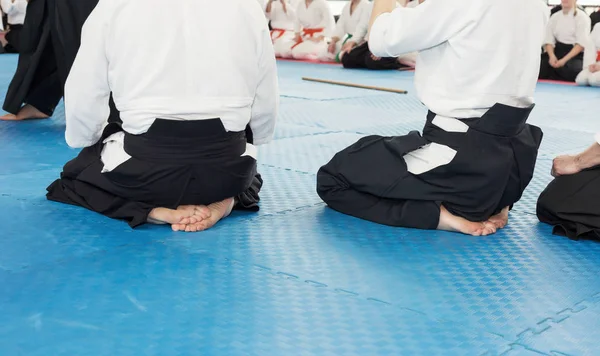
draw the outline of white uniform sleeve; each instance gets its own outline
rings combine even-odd
[[[26,13],[27,6],[28,4],[28,0],[16,0],[15,3],[14,3],[18,13]]]
[[[579,11],[577,15],[578,19],[577,18],[576,39],[576,43],[583,47],[586,47],[586,44],[590,41],[591,37],[590,35],[591,31],[591,18],[581,11]]]
[[[296,33],[300,33],[302,30],[302,24],[301,24],[299,16],[296,16],[294,19],[294,30]],[[299,12],[300,6],[304,6],[305,5],[301,2],[299,2],[298,5],[297,9],[297,13]]]
[[[20,10],[18,9],[20,2],[21,4],[22,0],[18,0],[13,3],[11,0],[1,0],[0,3],[4,13],[8,15],[11,15],[18,12]]]
[[[585,69],[596,62],[597,54],[597,49],[594,43],[594,42],[590,36],[585,46],[584,47],[584,52],[583,69]]]
[[[443,43],[450,39],[467,26],[477,21],[476,11],[480,6],[477,0],[457,0],[453,1],[443,0],[428,0],[414,8],[397,7],[393,12],[381,14],[374,22],[369,35],[369,47],[372,53],[379,57],[397,57],[402,54],[414,52],[433,47]]]
[[[259,59],[259,74],[260,76],[251,112],[250,127],[253,133],[254,145],[260,145],[265,144],[271,141],[273,136],[278,112],[279,102],[279,96],[277,70],[275,55],[269,32],[265,29],[262,35],[261,42],[262,50]]]
[[[351,41],[360,44],[365,40],[367,36],[370,19],[372,11],[372,3],[364,4],[364,8],[358,23],[355,31],[352,35]]]
[[[556,23],[557,19],[555,16],[551,17],[546,28],[546,33],[543,45],[549,45],[547,44],[554,46],[556,45],[556,39],[554,35],[554,31],[557,21]]]
[[[108,118],[110,112],[109,105],[110,90],[108,82],[108,62],[106,52],[106,43],[107,25],[111,15],[108,10],[110,1],[102,0],[90,15],[82,29],[81,45],[65,85],[65,102],[66,132],[65,137],[68,145],[75,148],[87,147],[93,145],[100,139],[104,125]]]
[[[347,16],[349,16],[350,12],[349,7],[352,5],[349,2],[343,10],[340,17],[337,22],[334,33],[333,32],[332,37],[337,37],[338,39],[342,39],[346,36],[345,29],[345,24],[347,20],[348,22]]]
[[[321,18],[318,28],[324,28],[324,36],[330,36],[335,29],[335,20],[332,14],[329,4],[324,0],[319,2],[320,6],[320,10]]]
[[[289,19],[291,21],[296,21],[297,17],[296,13],[297,9],[294,5],[294,4],[289,1],[288,0],[286,4],[287,14],[287,19]]]
[[[266,2],[264,8],[263,8],[265,15],[267,19],[268,20],[270,21],[274,18],[272,18],[274,10],[273,12],[273,9],[274,5],[272,2],[271,7],[271,11],[267,12],[267,6],[268,2]]]
[[[598,144],[600,144],[600,132],[595,135],[595,139]]]

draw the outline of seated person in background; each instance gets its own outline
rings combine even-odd
[[[19,53],[19,49],[20,35],[25,19],[28,1],[29,0],[0,0],[0,6],[2,10],[7,16],[8,31],[5,35],[3,40],[0,36],[0,43],[4,49],[5,52],[10,53]],[[0,21],[1,23],[1,16]]]
[[[340,57],[344,68],[363,68],[375,70],[393,70],[405,67],[414,67],[416,60],[416,53],[402,54],[397,58],[393,57],[383,58],[373,55],[369,49],[368,42],[368,29],[372,11],[372,4],[367,4],[368,8],[363,12],[356,29],[351,38],[346,43],[342,49]],[[408,3],[406,7],[415,7],[425,0],[416,0]],[[397,6],[402,6],[399,2]]]
[[[370,9],[366,0],[353,0],[344,7],[339,19],[338,20],[333,34],[326,51],[320,53],[318,59],[325,62],[340,62],[340,58],[343,54],[341,52],[343,47],[351,38],[357,27],[360,20],[363,16],[367,16],[366,12],[370,13]]]
[[[552,175],[556,178],[548,186],[539,198],[537,206],[537,215],[540,221],[554,226],[554,234],[566,236],[572,239],[585,238],[600,238],[600,193],[600,132],[596,136],[596,142],[585,151],[575,156],[561,156],[556,158],[553,163]]]
[[[345,214],[391,226],[456,231],[477,236],[492,234],[507,224],[509,208],[519,199],[532,178],[542,134],[541,130],[526,123],[533,106],[533,97],[539,71],[539,53],[549,16],[547,6],[539,0],[428,0],[415,8],[396,8],[394,0],[375,0],[369,40],[370,49],[376,56],[389,57],[419,51],[415,76],[415,86],[420,100],[430,110],[422,134],[415,131],[403,136],[388,137],[368,136],[340,152],[317,173],[317,192],[330,207]]]
[[[281,54],[276,51],[279,49],[293,46],[295,35],[294,28],[295,30],[297,1],[295,0],[268,0],[265,11],[267,19],[268,19],[271,27],[271,38],[273,42],[276,57],[281,57]]]
[[[291,58],[303,60],[308,59],[317,59],[319,55],[327,50],[326,38],[332,31],[335,25],[335,21],[328,4],[326,0],[300,0],[296,12],[296,22],[294,28],[296,34],[294,40],[288,43],[281,43],[275,47],[275,51],[283,58]]]
[[[19,44],[20,50],[17,69],[10,83],[3,105],[3,109],[10,114],[2,116],[0,120],[46,119],[52,116],[63,95],[63,90],[58,69],[58,62],[55,56],[58,52],[55,48],[56,43],[53,39],[53,30],[56,13],[46,0],[29,0],[27,7],[27,15],[23,26],[19,33]]]
[[[584,70],[577,76],[576,81],[577,84],[583,86],[600,86],[600,25],[596,25],[593,30],[591,36],[589,43],[585,50],[584,59]]]
[[[588,44],[591,27],[591,21],[589,16],[582,11],[577,9],[576,4],[576,0],[562,0],[562,9],[551,16],[547,29],[546,39],[544,44],[545,50],[541,57],[540,79],[561,80],[559,81],[575,82],[576,77],[583,69],[583,54],[585,46]]]
[[[269,142],[273,134],[278,103],[276,61],[262,7],[257,1],[239,0],[179,0],[177,6],[164,8],[162,0],[101,0],[83,27],[81,46],[65,86],[66,140],[71,147],[85,147],[76,158],[65,165],[60,178],[48,187],[47,199],[81,206],[112,218],[127,220],[132,228],[148,222],[170,224],[174,230],[199,231],[209,228],[228,215],[233,208],[256,210],[262,181],[257,173],[256,146]],[[107,123],[111,91],[123,124]],[[160,55],[156,51],[156,41],[163,44]],[[220,56],[205,56],[210,52]]]
[[[81,30],[85,21],[97,4],[99,0],[29,0],[25,22],[20,37],[20,45],[21,49],[17,70],[11,82],[2,108],[11,114],[0,117],[0,120],[12,120],[43,119],[51,117],[63,94],[64,86],[69,72],[77,54],[80,43]],[[111,121],[118,121],[118,114],[111,101]]]

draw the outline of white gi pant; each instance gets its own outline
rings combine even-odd
[[[292,48],[294,45],[295,34],[294,31],[287,30],[273,29],[271,32],[271,38],[273,42],[275,54],[277,58],[292,58]]]
[[[577,76],[576,81],[577,85],[584,86],[591,86],[600,87],[600,71],[593,73],[589,72],[589,68],[584,68],[584,70]]]

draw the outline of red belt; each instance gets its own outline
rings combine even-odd
[[[597,53],[597,56],[596,61],[599,62],[600,62],[600,49]]]
[[[272,40],[276,40],[282,37],[288,31],[281,29],[272,29],[271,32],[271,36]]]
[[[317,34],[322,33],[324,30],[324,28],[314,28],[310,29],[303,29],[302,32],[302,36],[305,37],[313,37]],[[296,47],[298,45],[303,42],[303,39],[300,40],[300,41],[293,46],[292,45],[292,49]]]

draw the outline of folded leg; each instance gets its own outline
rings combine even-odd
[[[596,72],[589,75],[589,85],[592,86],[596,87],[600,87],[600,72]]]
[[[339,212],[362,219],[390,226],[426,229],[437,229],[440,215],[440,206],[438,202],[382,198],[369,193],[360,191],[349,183],[345,176],[347,172],[337,171],[331,166],[324,166],[319,172],[317,178],[317,191],[320,197],[333,209]],[[380,176],[376,175],[372,177],[375,180]]]
[[[317,59],[318,55],[323,52],[327,50],[327,45],[325,41],[315,42],[310,40],[306,40],[292,48],[292,57],[295,59],[302,60]]]
[[[590,85],[590,78],[591,74],[588,69],[585,69],[579,73],[575,81],[576,81],[577,85],[582,86],[586,86]]]
[[[540,196],[537,205],[537,215],[540,221],[554,226],[554,234],[563,235],[573,239],[583,237],[593,237],[600,238],[600,206],[598,202],[600,198],[600,166],[595,168],[572,175],[558,177],[550,183]]]
[[[403,199],[404,194],[409,197],[414,184],[419,184],[418,180],[411,178],[403,159],[403,155],[425,144],[424,140],[416,133],[400,137],[390,138],[378,136],[366,137],[335,155],[331,161],[320,169],[317,176],[317,193],[331,208],[345,214],[386,225],[426,229],[437,229],[440,215],[440,202],[412,199]]]

